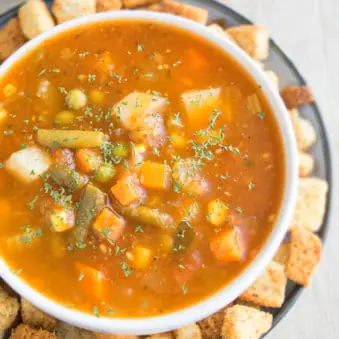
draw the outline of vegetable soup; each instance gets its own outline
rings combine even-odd
[[[272,230],[281,204],[284,181],[284,152],[277,123],[259,85],[230,56],[207,41],[183,30],[159,23],[118,21],[90,25],[62,33],[42,44],[14,65],[0,81],[1,164],[0,175],[0,254],[18,275],[41,293],[67,306],[99,316],[142,317],[172,312],[198,302],[212,295],[238,276],[260,251]]]

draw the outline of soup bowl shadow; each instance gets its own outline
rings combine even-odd
[[[63,32],[92,23],[122,20],[141,20],[171,25],[192,33],[208,41],[233,57],[261,87],[264,94],[273,111],[280,130],[285,157],[285,182],[281,207],[272,231],[265,244],[257,256],[237,278],[216,293],[202,301],[184,309],[165,315],[143,318],[111,318],[99,317],[68,308],[48,298],[34,289],[13,273],[4,260],[0,258],[0,273],[2,278],[18,293],[45,312],[63,321],[78,327],[98,332],[109,333],[142,335],[168,331],[201,320],[235,300],[245,289],[249,287],[262,272],[274,255],[283,239],[290,223],[296,202],[298,175],[298,156],[296,142],[291,122],[287,111],[278,93],[260,68],[244,51],[220,34],[190,20],[168,14],[156,13],[141,11],[118,11],[97,14],[73,20],[62,24],[28,42],[3,63],[0,67],[0,76],[4,75],[13,64],[46,40]]]

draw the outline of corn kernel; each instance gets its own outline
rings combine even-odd
[[[219,226],[226,222],[228,214],[228,208],[221,200],[217,199],[210,202],[209,201],[208,207],[208,211],[207,220],[212,224],[216,226]]]
[[[75,116],[74,112],[65,110],[65,111],[58,112],[55,118],[55,123],[59,125],[59,124],[64,125],[69,125],[73,123],[75,118]]]
[[[144,270],[148,268],[151,263],[152,259],[152,250],[146,247],[141,246],[137,246],[133,249],[133,252],[132,256],[131,256],[134,268],[140,270]]]
[[[9,97],[15,94],[16,94],[17,90],[17,89],[14,85],[10,83],[11,84],[8,84],[4,87],[3,92],[5,96],[5,97]]]

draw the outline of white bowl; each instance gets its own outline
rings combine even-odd
[[[99,332],[143,335],[172,330],[202,319],[223,307],[238,297],[245,289],[249,287],[264,269],[274,255],[285,235],[295,207],[297,192],[298,168],[298,156],[294,133],[288,113],[279,95],[258,65],[241,49],[218,33],[192,21],[172,15],[139,11],[113,11],[80,18],[62,24],[30,41],[16,52],[0,66],[0,77],[8,71],[13,64],[46,40],[63,32],[95,22],[123,20],[137,20],[152,21],[175,26],[195,34],[207,40],[231,55],[256,81],[262,85],[262,89],[271,106],[280,129],[285,155],[285,184],[281,208],[275,226],[261,251],[250,265],[235,279],[221,290],[202,301],[194,305],[173,313],[154,317],[142,318],[98,318],[93,315],[70,309],[46,297],[31,287],[11,271],[6,262],[0,259],[0,267],[1,277],[18,293],[47,313],[61,320],[81,328]]]

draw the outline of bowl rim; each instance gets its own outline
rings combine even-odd
[[[142,318],[112,318],[100,317],[69,308],[47,297],[36,290],[14,273],[6,262],[0,256],[0,272],[2,278],[20,295],[45,312],[67,323],[95,332],[125,334],[145,335],[173,330],[200,320],[217,311],[237,298],[245,289],[249,287],[262,272],[273,257],[284,237],[292,217],[297,198],[298,176],[298,156],[296,140],[289,114],[278,92],[271,83],[257,63],[242,50],[228,39],[202,25],[190,20],[169,14],[144,11],[137,11],[126,10],[106,12],[82,17],[63,23],[31,40],[24,45],[5,61],[0,67],[0,77],[7,73],[15,63],[45,41],[63,32],[101,22],[134,20],[132,21],[154,22],[173,26],[201,37],[228,54],[259,84],[275,116],[280,132],[285,155],[285,178],[284,191],[278,216],[275,225],[260,252],[240,274],[227,285],[208,297],[192,305],[174,312],[162,315]]]

